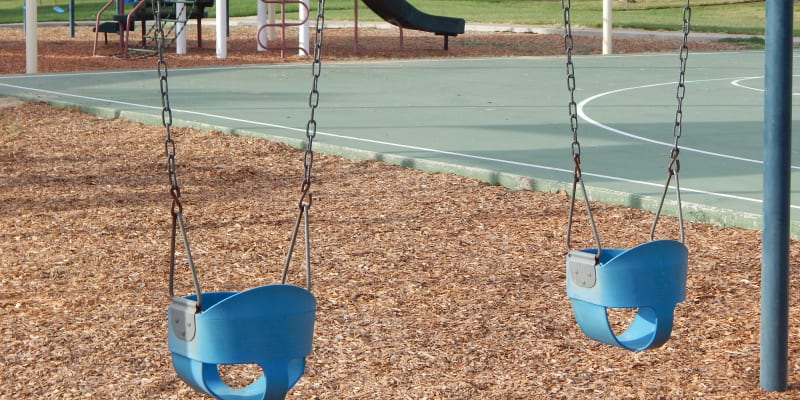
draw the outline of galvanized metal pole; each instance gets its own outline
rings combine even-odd
[[[223,60],[227,58],[227,40],[228,32],[227,34],[228,27],[227,20],[228,22],[227,6],[228,0],[215,0],[216,18],[216,58]]]
[[[612,10],[613,8],[611,0],[603,0],[602,23],[602,55],[608,55],[612,53]]]
[[[69,0],[68,14],[69,22],[69,33],[71,38],[75,38],[75,0]]]
[[[790,184],[791,146],[792,59],[793,0],[766,0],[766,19],[764,121],[763,235],[761,302],[760,371],[760,386],[764,391],[785,391],[788,385],[788,328]]]
[[[301,56],[307,56],[310,54],[309,39],[309,28],[310,24],[309,19],[309,0],[300,0],[302,4],[298,6],[298,21],[305,21],[300,25],[298,35],[298,48],[299,46],[298,55]]]
[[[26,56],[26,74],[34,74],[38,72],[38,27],[37,4],[37,0],[24,0],[25,18],[25,34]]]
[[[268,40],[272,40],[274,38],[268,36],[267,32],[273,28],[272,26],[262,29],[267,23],[267,12],[268,8],[266,3],[262,1],[257,1],[257,14],[256,18],[257,20],[256,24],[257,28],[257,51],[261,52],[268,50],[264,45],[268,44]],[[270,5],[274,7],[274,4],[270,4]]]
[[[181,1],[175,3],[175,13],[177,21],[174,26],[178,32],[175,39],[176,49],[176,54],[181,55],[185,55],[187,52],[187,27],[188,23],[186,3]]]

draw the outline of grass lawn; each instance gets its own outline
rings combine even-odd
[[[489,23],[543,25],[561,25],[563,17],[561,2],[549,0],[411,0],[412,4],[426,13],[464,18],[469,23]],[[764,33],[765,2],[747,0],[735,2],[723,0],[703,0],[692,2],[692,31],[735,33],[759,35]],[[658,30],[675,30],[681,28],[683,2],[676,0],[640,0],[629,3],[614,1],[613,6],[613,26],[618,27]],[[599,28],[602,23],[602,2],[595,0],[573,0],[571,6],[572,24]],[[64,0],[38,0],[38,21],[68,21],[69,2]],[[327,0],[325,4],[327,20],[353,20],[353,0]],[[22,0],[0,0],[0,23],[20,23],[23,17]],[[99,10],[106,2],[97,0],[74,0],[76,20],[94,20]],[[229,0],[229,16],[241,16],[256,15],[256,0]],[[366,21],[376,21],[381,19],[362,4],[359,8],[359,19]],[[311,0],[312,13],[316,12],[317,2]],[[296,14],[296,8],[289,7],[292,17]],[[214,8],[209,8],[209,17],[214,17]],[[800,12],[795,11],[795,20],[800,16]],[[800,28],[795,28],[795,35],[800,34]]]

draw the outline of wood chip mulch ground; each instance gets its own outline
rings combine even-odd
[[[305,375],[288,395],[300,399],[788,399],[800,397],[798,311],[791,309],[789,392],[768,393],[758,390],[759,362],[760,232],[690,223],[686,227],[690,253],[687,297],[676,309],[673,336],[662,348],[634,354],[585,339],[574,322],[564,287],[565,226],[568,203],[566,193],[514,191],[454,175],[422,172],[377,162],[318,155],[315,159],[314,202],[311,210],[313,278],[318,308],[313,354],[309,357]],[[0,399],[202,399],[174,375],[166,345],[166,324],[169,209],[162,128],[85,114],[74,110],[4,99],[0,104],[0,368]],[[302,173],[301,152],[280,144],[189,129],[176,129],[178,163],[188,227],[204,290],[237,290],[277,281],[293,220]],[[326,32],[331,59],[406,57],[526,55],[559,54],[564,40],[559,36],[474,32],[452,40],[450,53],[440,50],[441,38],[407,33],[405,50],[397,50],[396,31],[362,31],[362,53],[352,54],[352,32],[343,29]],[[46,72],[155,66],[153,58],[129,60],[91,56],[91,28],[81,27],[79,38],[68,39],[65,26],[40,30],[40,70]],[[645,241],[652,215],[639,210],[596,204],[596,214],[606,244],[624,248]],[[234,33],[228,61],[214,59],[212,38],[204,51],[191,48],[188,57],[169,56],[169,66],[281,62],[275,55],[256,54],[246,34]],[[24,73],[24,42],[20,29],[0,29],[0,72]],[[650,38],[615,43],[619,52],[675,51],[676,42]],[[237,384],[254,374],[253,368],[225,368]],[[581,53],[598,52],[599,43],[588,38],[581,45]],[[797,305],[800,289],[794,269],[790,302]],[[800,262],[800,247],[792,243],[792,265]],[[705,49],[726,49],[731,45],[707,41]],[[580,232],[574,240],[590,245],[588,232]],[[184,270],[180,291],[191,290]],[[666,218],[665,229],[675,230],[675,220]],[[104,54],[114,53],[114,46],[103,47]]]

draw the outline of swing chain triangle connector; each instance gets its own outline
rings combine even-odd
[[[658,223],[668,191],[669,191],[671,179],[674,175],[675,181],[676,201],[679,235],[679,239],[681,243],[685,243],[685,232],[683,219],[681,194],[679,180],[680,163],[677,158],[678,150],[676,146],[672,152],[670,164],[668,168],[668,175],[662,193],[657,210],[655,213],[653,222],[650,230],[649,237],[650,241],[655,240],[655,234]]]
[[[300,226],[302,220],[304,227],[305,264],[306,282],[306,289],[311,291],[311,276],[310,253],[310,239],[309,216],[309,209],[312,201],[310,193],[304,192],[299,205],[300,210],[295,221],[294,227],[292,231],[289,246],[285,258],[281,279],[281,284],[286,284],[289,269]],[[308,201],[303,200],[307,197]]]
[[[568,253],[572,251],[571,240],[571,236],[575,206],[577,196],[578,184],[580,184],[580,188],[585,205],[588,217],[593,238],[596,244],[597,251],[593,256],[598,264],[602,251],[602,245],[599,237],[599,233],[592,213],[590,200],[582,176],[580,164],[580,154],[573,155],[574,163],[572,191],[570,199],[570,203],[566,233],[566,245]]]

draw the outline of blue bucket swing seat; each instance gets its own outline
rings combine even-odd
[[[673,240],[653,240],[629,249],[602,249],[599,263],[595,264],[597,249],[576,250],[569,253],[567,259],[567,294],[570,299],[575,318],[582,331],[589,337],[597,341],[635,351],[658,347],[668,340],[672,331],[674,307],[684,299],[688,260],[688,250],[683,243]],[[634,319],[622,333],[615,335],[608,318],[608,311],[612,308],[638,308]]]
[[[311,354],[316,304],[314,296],[305,288],[286,284],[271,284],[239,292],[211,292],[202,294],[202,309],[196,313],[197,296],[175,297],[168,309],[169,321],[168,343],[174,368],[180,378],[195,390],[220,399],[258,400],[265,399],[284,399],[287,392],[302,376],[305,365],[305,357]],[[225,384],[220,376],[218,366],[225,364],[257,364],[263,372],[257,380],[242,388],[234,389]]]
[[[602,248],[592,213],[592,209],[581,171],[581,148],[578,138],[578,107],[575,101],[575,71],[572,57],[573,43],[570,18],[571,1],[565,0],[562,4],[565,33],[565,48],[567,59],[567,86],[570,97],[569,107],[572,138],[573,178],[566,239],[568,253],[566,261],[566,289],[576,321],[585,335],[594,340],[633,351],[639,351],[662,346],[671,336],[675,306],[685,298],[688,263],[688,250],[684,243],[684,235],[679,178],[680,165],[678,144],[682,129],[682,104],[685,92],[685,72],[688,49],[687,43],[691,11],[688,0],[684,6],[683,27],[683,41],[680,51],[680,72],[677,87],[677,107],[673,129],[674,142],[670,152],[667,178],[650,231],[650,241],[628,249]],[[578,185],[582,192],[589,223],[596,248],[572,250],[570,242]],[[664,239],[655,240],[654,235],[673,176],[675,180],[676,204],[680,241]],[[619,334],[615,333],[609,320],[608,311],[615,308],[636,308],[636,314],[630,324]]]

